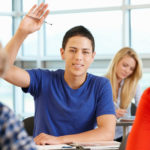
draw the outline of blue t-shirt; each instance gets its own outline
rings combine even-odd
[[[74,89],[70,88],[64,79],[64,70],[51,71],[47,70],[36,69],[32,70],[28,70],[30,77],[30,84],[29,88],[23,88],[23,92],[28,92],[34,97],[35,103],[35,111],[34,136],[36,136],[42,132],[48,134],[56,136],[60,136],[64,135],[75,134],[87,131],[96,128],[96,117],[106,114],[115,114],[115,111],[113,102],[112,91],[111,86],[109,80],[105,78],[92,75],[87,73],[87,78],[83,85],[79,89]]]

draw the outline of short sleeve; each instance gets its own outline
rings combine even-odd
[[[28,93],[29,93],[33,96],[35,97],[38,96],[39,91],[38,93],[39,89],[40,91],[41,85],[40,87],[42,80],[42,73],[41,69],[33,69],[31,70],[27,70],[28,74],[29,72],[30,80],[30,84],[28,88],[22,88],[23,92]]]
[[[111,85],[109,81],[109,80],[106,79],[104,84],[103,84],[101,88],[99,88],[99,96],[97,102],[96,116],[104,115],[105,114],[114,114],[115,116],[115,110],[113,101],[112,90]]]

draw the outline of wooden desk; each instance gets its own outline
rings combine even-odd
[[[124,140],[127,135],[127,130],[129,126],[133,126],[132,125],[134,121],[135,120],[131,120],[129,121],[117,121],[116,126],[122,126],[123,128],[123,138]]]

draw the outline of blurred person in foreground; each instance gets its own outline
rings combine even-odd
[[[36,150],[35,144],[32,138],[28,136],[24,128],[22,123],[16,116],[12,110],[8,107],[0,102],[0,150]],[[1,43],[0,45],[0,77],[2,77],[5,73],[8,67],[8,60],[7,56],[5,52],[2,48]]]
[[[121,144],[119,150],[150,150],[150,142],[149,144],[150,138],[150,87],[146,88],[148,89],[145,89],[141,97],[136,113],[135,119],[133,124],[132,127],[131,131],[126,137]]]
[[[143,93],[140,100],[139,105],[137,109],[135,120],[133,124],[132,128],[127,140],[126,150],[150,150],[150,87],[148,87]]]

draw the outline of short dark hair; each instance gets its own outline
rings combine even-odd
[[[82,36],[88,38],[91,42],[92,46],[92,50],[94,53],[95,49],[95,43],[94,38],[92,34],[88,29],[83,26],[79,25],[81,26],[76,26],[72,28],[66,32],[63,38],[62,47],[64,50],[65,48],[67,43],[70,38],[74,36]]]

